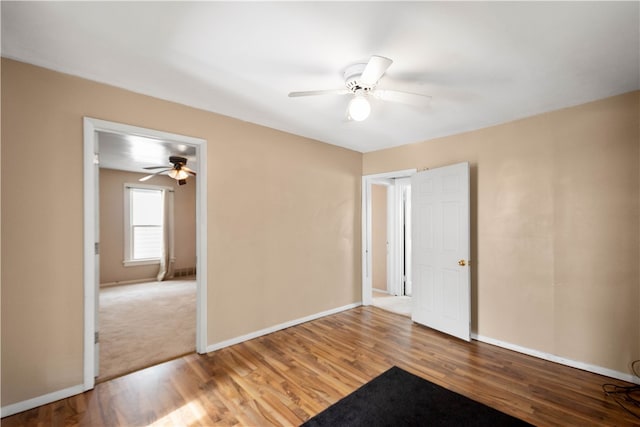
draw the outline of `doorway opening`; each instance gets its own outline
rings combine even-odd
[[[170,309],[175,307],[175,302],[186,299],[194,334],[189,340],[190,351],[206,352],[206,263],[201,261],[206,260],[206,140],[90,118],[84,118],[84,227],[85,231],[84,270],[85,309],[84,326],[85,333],[84,356],[84,390],[93,388],[97,377],[101,380],[106,377],[100,376],[100,311],[115,300],[127,301],[133,295],[137,298],[155,298],[156,303],[169,300]],[[169,177],[153,177],[164,182],[146,186],[162,192],[165,219],[162,234],[155,237],[162,238],[163,255],[152,260],[140,260],[125,254],[127,231],[139,234],[140,238],[149,238],[154,233],[152,225],[129,229],[124,225],[125,209],[106,215],[123,218],[123,223],[115,227],[123,228],[124,239],[118,243],[121,251],[117,255],[121,267],[109,266],[110,278],[100,275],[101,256],[109,251],[106,240],[101,244],[100,221],[101,180],[121,180],[116,185],[119,196],[118,201],[126,207],[127,195],[131,194],[130,187],[145,185],[138,181],[144,171],[141,165],[166,164],[168,152],[189,155],[198,175],[188,179],[189,190],[177,195],[178,187]],[[187,265],[177,265],[173,250],[183,221],[174,221],[183,207],[190,211],[185,216],[194,216],[189,223],[193,228],[188,246],[192,245],[188,258]],[[150,276],[145,267],[158,271],[155,286],[143,283],[135,277],[127,279],[124,274],[129,265],[142,268],[142,276]],[[134,316],[145,310],[144,303],[130,308]],[[173,277],[177,279],[171,283],[162,280]],[[174,197],[176,202],[180,201],[180,209],[175,209]],[[116,330],[128,329],[126,325],[119,325]],[[186,192],[191,192],[191,201],[187,200]],[[100,287],[100,283],[116,286]],[[104,304],[100,305],[101,291]],[[113,167],[120,162],[125,166]],[[106,288],[108,297],[104,297]],[[143,348],[142,357],[146,356]]]
[[[411,191],[410,178],[391,178],[391,186],[382,186],[378,184],[372,184],[372,275],[373,283],[372,305],[399,314],[410,317],[412,313],[411,246]],[[380,280],[375,271],[384,263],[386,271],[386,265],[391,263],[395,256],[398,260],[400,280],[396,280],[392,277],[388,277],[381,287]],[[395,255],[389,249],[389,236],[388,229],[396,230],[398,243],[395,248],[399,252]],[[386,240],[386,247],[382,248],[379,242],[382,239]],[[381,226],[381,219],[387,222],[386,227]]]
[[[413,169],[382,174],[363,176],[363,221],[363,290],[362,299],[364,305],[373,305],[406,316],[411,316],[412,301],[411,256],[411,191],[410,176],[416,171]]]
[[[99,336],[96,381],[101,382],[145,368],[196,351],[196,247],[195,200],[197,176],[190,177],[182,185],[168,175],[168,158],[179,154],[193,169],[198,167],[194,146],[136,136],[97,131],[99,154],[99,214],[100,258],[96,330]],[[148,167],[159,167],[158,169],[140,169]]]
[[[415,322],[465,340],[470,340],[471,292],[469,261],[470,251],[470,168],[468,161],[421,171],[410,170],[363,177],[362,186],[363,283],[362,298],[363,305],[371,305],[373,301],[372,270],[372,185],[379,183],[386,184],[396,199],[407,192],[396,190],[401,187],[402,178],[411,177],[409,194],[411,202],[409,209],[411,213],[410,232],[411,240],[409,246],[411,255],[402,260],[403,252],[400,248],[401,243],[406,243],[400,236],[404,233],[398,229],[402,221],[391,219],[392,226],[388,229],[388,267],[390,280],[387,285],[390,293],[396,295],[403,278],[402,270],[411,272],[408,288],[411,295],[411,319]],[[401,216],[400,209],[387,209],[389,216]],[[407,260],[411,260],[411,266],[407,268]],[[388,183],[389,178],[393,180],[394,186]],[[402,206],[398,202],[393,206]]]

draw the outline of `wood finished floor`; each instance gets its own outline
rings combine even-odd
[[[473,399],[539,426],[625,426],[640,425],[640,421],[627,414],[602,392],[601,384],[607,382],[624,383],[594,374],[545,361],[475,341],[466,343],[412,323],[409,318],[372,307],[360,307],[293,327],[205,355],[191,355],[99,384],[92,391],[2,419],[2,427],[25,426],[114,425],[131,426],[163,425],[172,426],[297,426],[394,365]]]

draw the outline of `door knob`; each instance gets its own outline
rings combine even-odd
[[[466,264],[465,260],[463,259],[462,259],[458,261],[458,264],[461,266],[465,266]]]

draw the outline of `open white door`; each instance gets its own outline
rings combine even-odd
[[[414,174],[411,179],[412,239],[412,301],[412,320],[416,322],[468,341],[470,340],[470,270],[469,266],[470,248],[469,163],[461,163]]]

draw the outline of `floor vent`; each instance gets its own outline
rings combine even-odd
[[[196,274],[196,268],[194,267],[188,267],[190,268],[186,268],[176,269],[174,273],[174,277],[180,277],[195,276]]]

